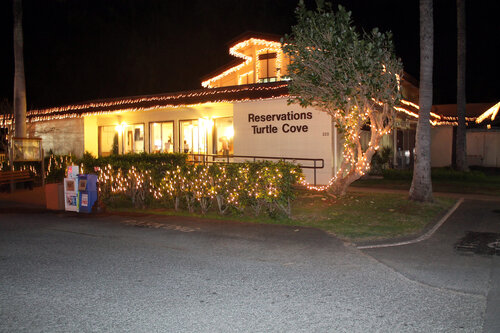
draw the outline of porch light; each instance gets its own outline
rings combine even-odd
[[[123,122],[120,124],[115,126],[115,130],[119,133],[122,133],[125,128],[128,125],[124,122]]]
[[[226,137],[231,138],[235,137],[234,136],[234,128],[233,126],[229,126],[225,128],[225,133],[224,133]]]

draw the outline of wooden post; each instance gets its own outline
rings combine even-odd
[[[41,165],[42,181],[42,187],[45,187],[45,174],[44,169],[45,171],[44,156],[44,152],[43,148],[40,148],[41,150]],[[41,145],[39,146],[41,147]]]
[[[13,157],[13,140],[11,139],[9,150],[9,158],[10,170],[13,171],[14,171]],[[11,194],[13,192],[15,188],[15,184],[13,179],[11,179],[10,186],[10,190]]]

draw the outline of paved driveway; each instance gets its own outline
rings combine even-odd
[[[500,234],[500,203],[495,201],[482,201],[466,200],[430,239],[419,243],[403,246],[366,250],[364,252],[413,280],[441,289],[487,297],[487,308],[484,328],[484,332],[500,332],[500,257],[477,254],[467,251],[455,251],[454,246],[460,239],[464,237],[467,231],[496,233]]]
[[[396,249],[382,249],[362,252],[322,232],[312,229],[214,222],[208,223],[143,216],[122,216],[86,217],[63,214],[18,212],[0,215],[0,332],[66,332],[70,331],[143,332],[284,332],[482,332],[486,309],[492,258],[458,255],[442,244],[454,261],[439,259],[441,254],[428,248],[431,258],[424,252],[412,254],[410,250],[402,250],[403,259],[398,259]],[[147,229],[131,226],[138,223],[151,226]]]

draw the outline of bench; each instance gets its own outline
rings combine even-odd
[[[4,185],[8,185],[12,182],[16,183],[20,183],[22,182],[28,185],[30,189],[33,189],[33,184],[34,180],[30,173],[30,171],[26,170],[16,170],[14,171],[0,171],[0,186]]]

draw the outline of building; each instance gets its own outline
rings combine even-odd
[[[45,151],[52,150],[56,154],[70,153],[80,156],[87,151],[96,156],[105,156],[113,153],[166,152],[186,152],[194,154],[231,156],[231,160],[246,159],[241,156],[286,157],[305,165],[322,166],[314,173],[312,169],[304,169],[308,181],[323,184],[328,183],[341,161],[342,151],[342,142],[330,117],[326,114],[311,108],[304,109],[297,105],[288,105],[287,65],[289,61],[282,52],[280,42],[275,36],[242,36],[228,51],[238,59],[228,66],[219,70],[203,80],[203,89],[183,92],[100,100],[46,109],[28,111],[29,131],[31,136],[41,137]],[[415,80],[405,75],[401,83],[404,99],[398,111],[394,134],[383,138],[382,145],[395,148],[394,164],[403,168],[411,165],[414,143],[414,132],[418,115],[418,89]]]
[[[500,168],[500,117],[497,117],[500,106],[500,102],[496,103],[471,103],[466,105],[466,119],[467,133],[466,131],[467,160],[468,164],[472,166],[495,167]],[[447,104],[445,105],[434,105],[432,108],[432,121],[433,127],[431,132],[432,148],[431,154],[432,166],[437,167],[441,167],[453,165],[455,161],[455,143],[456,131],[458,123],[457,116],[457,108],[456,104]]]

